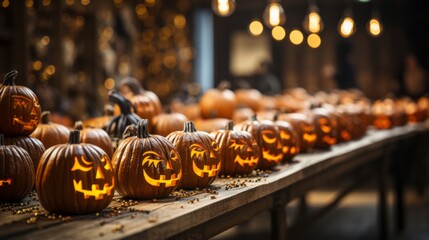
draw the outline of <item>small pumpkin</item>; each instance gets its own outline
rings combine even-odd
[[[134,78],[130,77],[126,77],[120,81],[119,88],[119,92],[125,96],[129,100],[133,106],[136,114],[141,118],[148,119],[150,124],[152,123],[152,118],[157,115],[163,112],[161,102],[157,95],[153,91],[144,90],[138,80]]]
[[[115,148],[121,138],[122,140],[122,135],[126,127],[133,124],[136,125],[141,118],[139,116],[132,112],[132,107],[130,102],[121,94],[116,90],[111,90],[108,95],[109,101],[119,106],[121,112],[122,113],[118,116],[113,117],[107,126],[106,131],[109,135]]]
[[[108,206],[113,199],[115,188],[115,182],[112,164],[107,154],[100,148],[92,144],[82,143],[79,142],[80,136],[78,129],[70,132],[69,142],[65,144],[59,144],[47,149],[41,157],[38,169],[36,175],[36,189],[41,205],[49,212],[64,214],[86,214],[99,212]]]
[[[259,121],[255,114],[251,119],[237,124],[234,126],[234,130],[241,130],[250,132],[255,139],[257,143],[260,148],[260,153],[259,162],[257,168],[259,169],[266,170],[271,169],[277,165],[282,161],[283,157],[283,152],[282,145],[278,128],[272,121],[267,120],[263,120]]]
[[[310,118],[305,114],[301,112],[297,113],[288,113],[280,114],[279,116],[279,120],[285,120],[291,123],[297,131],[298,133],[300,145],[300,152],[306,152],[310,149],[313,148],[315,143],[317,139],[317,134],[315,133],[315,129],[313,124],[312,123]]]
[[[221,165],[220,174],[233,176],[236,175],[248,174],[255,170],[258,165],[260,153],[259,147],[253,136],[248,131],[237,131],[233,130],[233,122],[229,121],[224,130],[218,130],[211,133],[212,136],[219,146],[219,156],[221,160]]]
[[[42,142],[38,139],[33,137],[22,136],[18,136],[16,137],[5,137],[4,141],[6,145],[14,145],[18,146],[22,148],[28,152],[33,164],[34,169],[34,173],[37,170],[38,164],[41,156],[44,152],[46,150],[45,147]]]
[[[257,112],[257,111],[261,110],[261,103],[263,96],[261,92],[259,90],[251,88],[245,89],[247,88],[242,88],[234,91],[237,99],[237,102],[239,106],[243,106],[251,108],[253,112]]]
[[[206,132],[196,130],[194,122],[191,121],[184,124],[184,131],[176,131],[171,133],[166,137],[176,148],[179,152],[180,157],[182,161],[183,171],[182,182],[180,187],[186,189],[204,188],[210,185],[216,179],[221,167],[221,162],[219,158],[219,147],[215,140]]]
[[[0,107],[1,111],[0,124],[0,132],[7,136],[28,136],[36,129],[40,121],[41,107],[38,99],[35,93],[30,89],[24,86],[15,85],[15,80],[18,74],[17,70],[13,70],[5,75],[3,83],[0,87]]]
[[[319,149],[327,149],[331,146],[337,143],[337,134],[336,129],[331,119],[331,115],[329,111],[321,107],[318,107],[311,110],[311,116],[314,127],[317,137],[315,143],[314,148]]]
[[[224,129],[226,124],[230,121],[230,119],[224,118],[215,118],[201,119],[202,118],[194,120],[195,126],[199,131],[203,131],[209,133],[217,130]]]
[[[85,128],[84,129],[82,121],[76,121],[74,127],[75,129],[80,131],[80,142],[93,144],[101,148],[106,152],[109,157],[112,157],[114,149],[113,150],[112,142],[107,132],[99,128],[93,128],[89,127]]]
[[[286,121],[278,119],[279,114],[276,114],[273,120],[274,124],[278,127],[281,143],[282,141],[283,161],[286,162],[291,162],[292,159],[299,153],[300,147],[298,134],[296,130],[292,124]]]
[[[51,120],[51,115],[49,111],[44,111],[41,115],[41,120],[35,131],[29,136],[39,139],[42,142],[46,149],[54,145],[67,143],[68,140],[69,130],[68,128],[62,125],[57,123],[53,123]]]
[[[234,111],[237,105],[237,100],[234,92],[229,89],[230,85],[229,82],[224,81],[219,84],[217,88],[210,89],[205,92],[202,96],[199,103],[202,118],[223,118],[232,119]]]
[[[31,190],[34,184],[35,178],[35,173],[32,160],[31,159],[29,153],[19,146],[11,145],[4,145],[4,135],[0,133],[0,201],[5,201],[10,202],[15,201],[19,201],[25,197]]]
[[[153,133],[156,134],[160,135],[165,137],[166,136],[172,132],[181,130],[186,122],[190,121],[189,120],[184,114],[176,112],[172,112],[170,113],[162,113],[154,117],[153,120],[151,127]]]
[[[137,136],[128,137],[120,143],[112,159],[117,184],[116,189],[118,193],[125,197],[141,199],[155,199],[168,197],[180,184],[182,177],[182,167],[179,153],[172,143],[168,141],[165,137],[158,135],[150,135],[148,131],[148,119],[143,119],[139,121],[137,128]]]

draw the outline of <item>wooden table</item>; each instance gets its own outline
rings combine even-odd
[[[24,238],[39,239],[55,238],[64,239],[68,238],[85,239],[113,239],[122,238],[151,239],[182,238],[207,239],[264,211],[271,211],[272,239],[285,239],[287,235],[286,213],[285,207],[288,202],[303,195],[310,190],[329,180],[345,175],[357,181],[352,181],[353,185],[362,178],[377,177],[379,196],[378,200],[379,236],[382,240],[387,238],[387,210],[385,181],[391,152],[399,142],[412,138],[426,132],[429,128],[429,122],[411,125],[388,130],[369,130],[366,136],[358,140],[336,145],[329,150],[297,155],[293,164],[281,164],[270,173],[258,173],[249,177],[235,178],[218,178],[209,189],[181,193],[176,191],[176,197],[154,201],[141,201],[127,200],[117,197],[102,213],[80,216],[61,216],[49,214],[40,206],[34,193],[19,204],[8,206],[2,203],[0,214],[0,239],[20,239]],[[339,198],[345,195],[349,191],[339,192]],[[339,201],[334,201],[333,205]]]

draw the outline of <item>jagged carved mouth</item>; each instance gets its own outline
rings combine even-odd
[[[12,180],[13,179],[9,178],[5,180],[0,180],[0,186],[12,185],[10,184],[12,184]]]
[[[244,167],[246,165],[251,166],[249,167],[256,165],[258,163],[259,157],[251,156],[252,157],[243,158],[239,155],[237,155],[234,161],[234,162],[239,164],[240,166]]]
[[[170,178],[168,180],[166,176],[167,175],[160,175],[159,179],[156,179],[149,176],[146,172],[147,171],[143,171],[145,180],[151,185],[154,186],[159,186],[164,183],[165,187],[175,187],[182,177],[182,170],[180,170],[180,172],[176,175],[175,173],[171,174]]]
[[[91,190],[83,189],[82,185],[82,181],[81,179],[78,183],[76,180],[73,180],[74,188],[75,192],[79,192],[84,194],[84,198],[87,199],[91,197],[95,197],[95,200],[99,200],[103,199],[105,195],[111,195],[114,187],[114,178],[112,178],[112,184],[110,185],[107,183],[105,183],[101,190],[99,184],[92,184],[91,186]]]
[[[269,150],[263,149],[263,158],[268,161],[273,162],[279,162],[281,161],[283,157],[283,153],[275,154],[271,154]]]
[[[204,177],[205,172],[208,176],[208,177],[212,177],[216,176],[220,169],[221,164],[220,162],[216,165],[204,165],[202,169],[197,166],[193,160],[193,169],[194,173],[200,177]]]

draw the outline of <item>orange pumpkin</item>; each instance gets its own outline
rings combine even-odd
[[[153,118],[153,122],[151,125],[151,131],[155,134],[157,134],[165,137],[166,136],[172,132],[181,130],[186,122],[190,121],[189,120],[184,114],[180,113],[161,113]]]
[[[202,118],[223,118],[232,119],[234,111],[237,105],[237,100],[234,92],[228,89],[230,84],[227,82],[221,82],[216,89],[210,89],[205,92],[201,98],[199,104]]]
[[[51,122],[51,116],[49,111],[44,111],[41,115],[41,120],[35,131],[29,136],[39,139],[42,142],[46,149],[52,146],[59,144],[64,144],[68,142],[69,129],[61,124]]]

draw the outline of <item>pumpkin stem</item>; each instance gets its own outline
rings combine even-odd
[[[50,111],[43,111],[41,114],[41,118],[40,122],[43,124],[47,124],[51,123],[51,115]]]
[[[137,136],[140,138],[146,138],[150,137],[150,135],[148,131],[148,119],[142,119],[138,121]]]
[[[4,140],[4,134],[0,134],[0,146],[4,146],[5,145]]]
[[[76,121],[74,126],[74,130],[75,129],[80,131],[83,130],[83,125],[82,121]]]
[[[230,82],[225,80],[222,81],[218,84],[217,89],[222,91],[230,88],[231,86]]]
[[[15,84],[15,80],[18,74],[19,73],[15,70],[11,70],[13,71],[8,72],[4,77],[3,85],[10,85],[14,86]]]
[[[72,130],[74,131],[70,131],[69,138],[69,144],[78,144],[80,143],[79,139],[80,141],[80,131],[78,130]]]
[[[184,132],[196,132],[197,130],[196,131],[195,125],[193,121],[188,121],[190,122],[186,122],[184,126]]]
[[[251,121],[257,121],[257,115],[256,114],[254,115],[251,116]]]
[[[122,79],[120,83],[120,87],[121,86],[125,85],[129,87],[133,94],[136,95],[140,94],[143,90],[143,89],[140,83],[137,79],[131,77],[127,77],[123,79]]]
[[[121,94],[116,90],[111,90],[108,95],[108,100],[118,105],[122,114],[127,115],[131,113],[131,105],[132,105],[128,99],[127,99]]]
[[[279,112],[276,112],[273,118],[273,121],[278,121],[279,116]]]
[[[228,123],[226,125],[225,130],[232,131],[233,129],[234,124],[233,121],[228,121]]]

